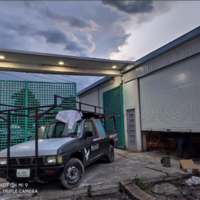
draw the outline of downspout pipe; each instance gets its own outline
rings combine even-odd
[[[138,98],[139,108],[139,112],[140,118],[139,116],[140,120],[140,123],[141,137],[142,149],[142,153],[144,150],[143,141],[142,126],[141,111],[141,105],[140,90],[140,84],[139,79],[137,79],[138,93]]]

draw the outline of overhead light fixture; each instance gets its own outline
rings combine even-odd
[[[65,63],[61,61],[60,60],[59,65],[63,65]]]
[[[117,68],[117,66],[112,66],[112,68]]]
[[[5,57],[1,55],[0,54],[0,59],[4,59]]]

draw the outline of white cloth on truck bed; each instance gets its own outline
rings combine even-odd
[[[57,115],[56,114],[56,119],[63,122],[68,124],[68,128],[71,129],[72,129],[73,126],[75,122],[79,121],[81,119],[82,115],[82,113],[74,110],[69,110],[67,111],[59,111]]]

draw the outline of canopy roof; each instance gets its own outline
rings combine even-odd
[[[120,70],[124,67],[133,62],[129,61],[123,61],[104,59],[84,57],[71,56],[52,54],[39,53],[33,52],[29,52],[14,50],[0,49],[0,56],[3,56],[4,58],[0,60],[0,70],[12,71],[29,72],[43,73],[54,74],[62,74],[85,75],[91,75],[106,76],[121,75]],[[113,68],[114,65],[117,68]]]

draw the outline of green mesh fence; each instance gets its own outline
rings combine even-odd
[[[76,83],[58,83],[40,82],[18,81],[10,81],[0,80],[0,103],[3,104],[18,106],[26,107],[37,106],[49,105],[54,103],[54,95],[58,95],[64,97],[70,98],[72,100],[76,100]],[[29,136],[35,133],[35,117],[31,118],[11,115],[11,146],[28,140]],[[0,118],[0,150],[7,148],[7,123]],[[58,99],[56,104],[72,108],[76,108],[76,103],[66,100]],[[52,118],[48,118],[47,114],[46,117],[40,119],[38,126],[39,127],[49,122],[56,120]],[[28,114],[28,111],[22,110],[13,112],[13,114]],[[0,110],[10,109],[11,107],[4,106],[0,105]],[[40,112],[48,109],[49,108],[43,108],[38,110]],[[64,110],[61,108],[57,108],[53,110],[55,111]],[[8,116],[1,114],[2,117],[6,118]],[[30,114],[32,114],[35,112],[31,109]]]

